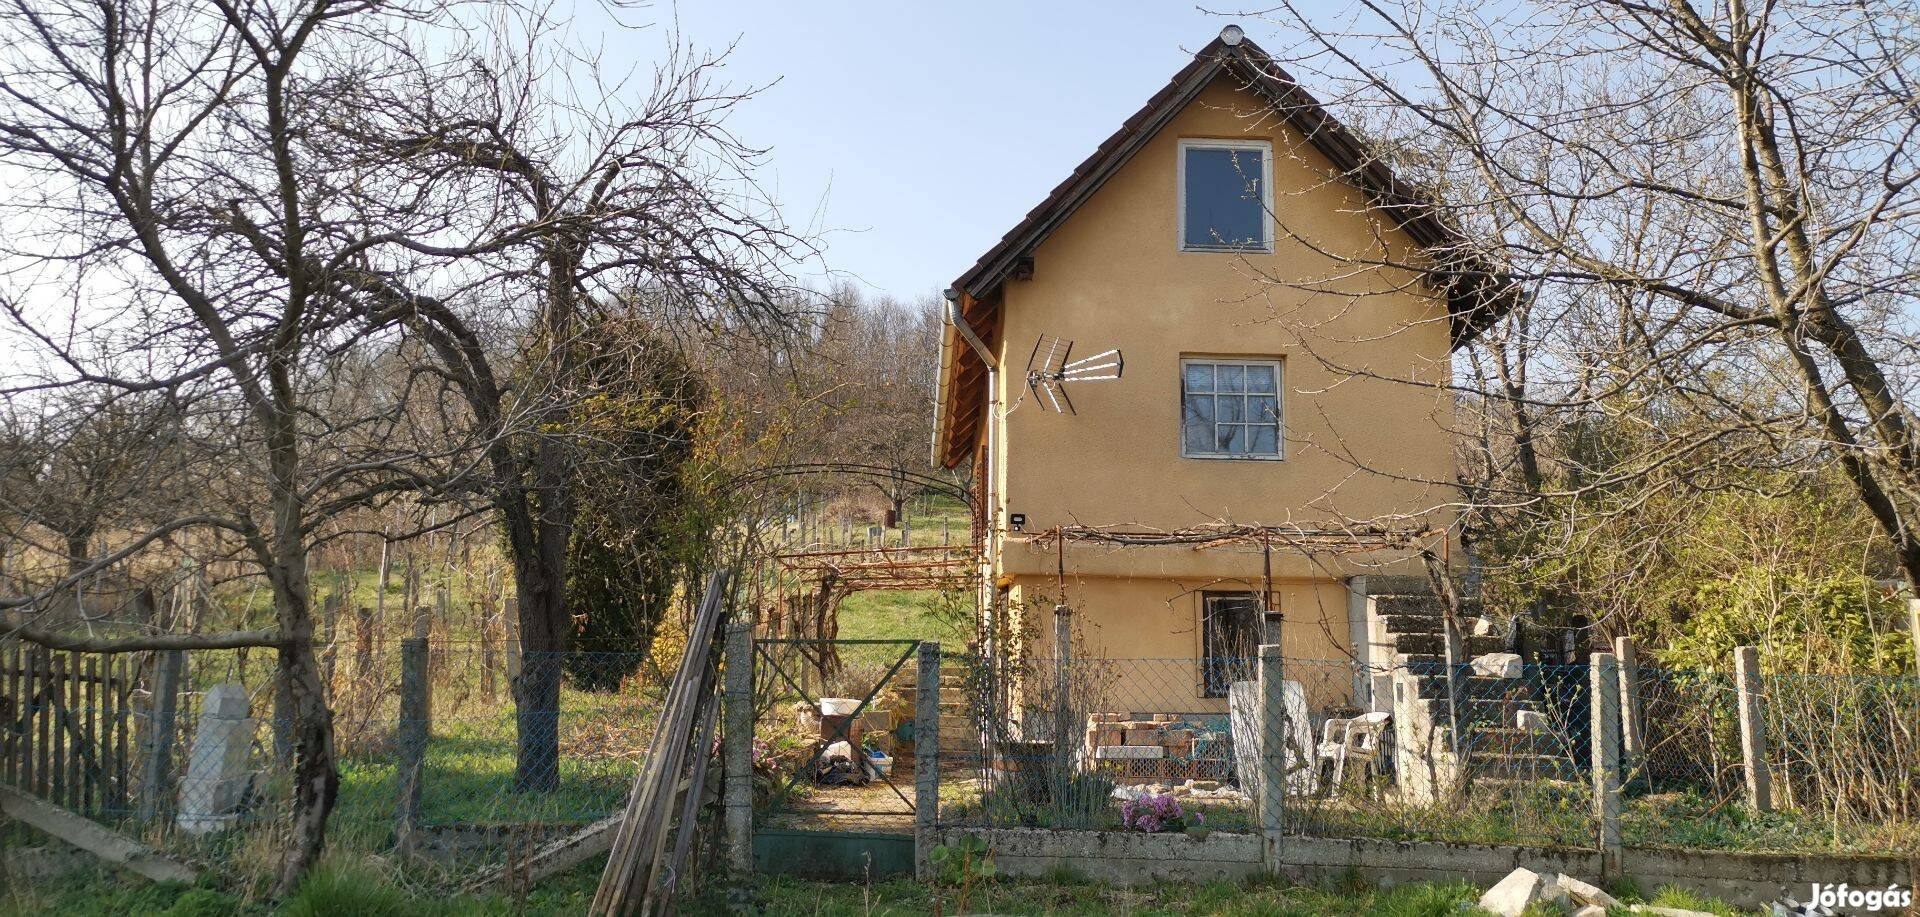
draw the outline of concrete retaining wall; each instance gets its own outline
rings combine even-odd
[[[1259,837],[1253,835],[1213,833],[1203,841],[1181,834],[1057,830],[1033,828],[988,830],[946,827],[939,832],[942,844],[956,834],[972,834],[986,838],[993,851],[994,862],[1001,875],[1038,876],[1063,868],[1093,880],[1119,885],[1166,880],[1238,879],[1262,874]]]
[[[1263,874],[1258,835],[1213,833],[1203,842],[1183,835],[1027,829],[942,829],[942,840],[961,832],[982,836],[992,846],[996,865],[1003,874],[1033,876],[1064,868],[1095,880],[1125,885],[1160,880],[1234,879]],[[1299,881],[1326,882],[1352,875],[1383,887],[1411,882],[1465,880],[1488,887],[1515,868],[1564,873],[1591,881],[1601,873],[1597,852],[1554,848],[1432,842],[1288,837],[1282,843],[1280,872]],[[1847,884],[1855,888],[1913,887],[1914,864],[1891,857],[1750,854],[1626,847],[1622,859],[1623,875],[1647,893],[1669,884],[1718,898],[1740,907],[1759,907],[1787,896],[1807,901],[1813,884]]]

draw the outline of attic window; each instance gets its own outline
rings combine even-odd
[[[1197,140],[1180,140],[1179,167],[1180,246],[1185,251],[1271,252],[1271,144],[1265,141]]]

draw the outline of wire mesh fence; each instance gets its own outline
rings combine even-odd
[[[1255,832],[1269,826],[1295,835],[1593,847],[1599,830],[1593,793],[1595,669],[1488,656],[1462,665],[1397,665],[1388,678],[1348,661],[1298,658],[992,658],[950,652],[942,659],[937,717],[921,719],[915,641],[756,641],[753,754],[756,825],[883,833],[907,833],[915,823],[916,750],[939,744],[941,821],[965,825],[1137,831]],[[666,682],[651,652],[511,655],[480,642],[338,644],[320,653],[341,782],[330,842],[458,870],[507,857],[618,811],[650,741]],[[1732,674],[1627,668],[1618,689],[1623,841],[1630,845],[1757,851],[1901,854],[1920,848],[1920,679],[1764,674],[1745,687]],[[275,655],[235,650],[132,654],[89,660],[16,645],[1,648],[0,778],[230,876],[269,876],[290,834],[291,750],[275,717]],[[554,704],[516,703],[515,686],[552,681]],[[1769,779],[1766,799],[1756,801],[1745,758],[1756,747]],[[1743,704],[1756,713],[1757,745],[1740,724]],[[1264,782],[1278,807],[1260,808]]]
[[[1365,668],[1343,660],[1278,659],[1276,684],[1263,687],[1255,658],[1116,659],[1078,658],[1063,664],[1048,658],[997,667],[978,659],[957,660],[968,670],[968,724],[981,738],[949,756],[967,772],[942,788],[942,820],[981,825],[1163,831],[1254,831],[1263,827],[1257,801],[1262,774],[1269,771],[1282,791],[1278,828],[1289,833],[1327,837],[1419,838],[1590,846],[1595,838],[1588,760],[1586,667],[1527,665],[1503,677],[1456,672],[1456,703],[1447,702],[1445,669],[1428,675],[1402,671],[1395,686],[1409,695],[1401,704],[1374,711],[1361,680]],[[1273,727],[1280,756],[1263,771],[1260,731]]]
[[[1638,750],[1624,758],[1622,837],[1629,844],[1691,848],[1898,854],[1920,849],[1920,681],[1909,676],[1770,674],[1756,676],[1750,690],[1758,734],[1752,740],[1766,773],[1764,798],[1757,799],[1747,780],[1746,741],[1739,718],[1743,692],[1735,676],[1728,673],[1640,668],[1628,678],[1625,730],[1638,732]]]

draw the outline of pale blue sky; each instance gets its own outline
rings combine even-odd
[[[962,272],[1224,26],[1237,20],[1262,43],[1274,29],[1256,20],[1209,15],[1189,2],[836,2],[832,0],[666,0],[639,15],[665,24],[677,15],[683,37],[710,48],[739,40],[728,71],[739,85],[781,81],[737,112],[731,123],[746,141],[773,148],[767,178],[793,224],[826,230],[826,263],[878,291],[906,299],[938,291]],[[665,29],[635,34],[633,64],[662,43]],[[621,56],[609,41],[609,58]]]

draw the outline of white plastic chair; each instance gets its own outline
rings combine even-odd
[[[1317,757],[1333,763],[1331,786],[1337,788],[1343,785],[1344,767],[1349,760],[1369,762],[1379,758],[1382,739],[1391,714],[1378,711],[1351,718],[1331,718],[1324,723],[1322,741],[1318,748]]]

